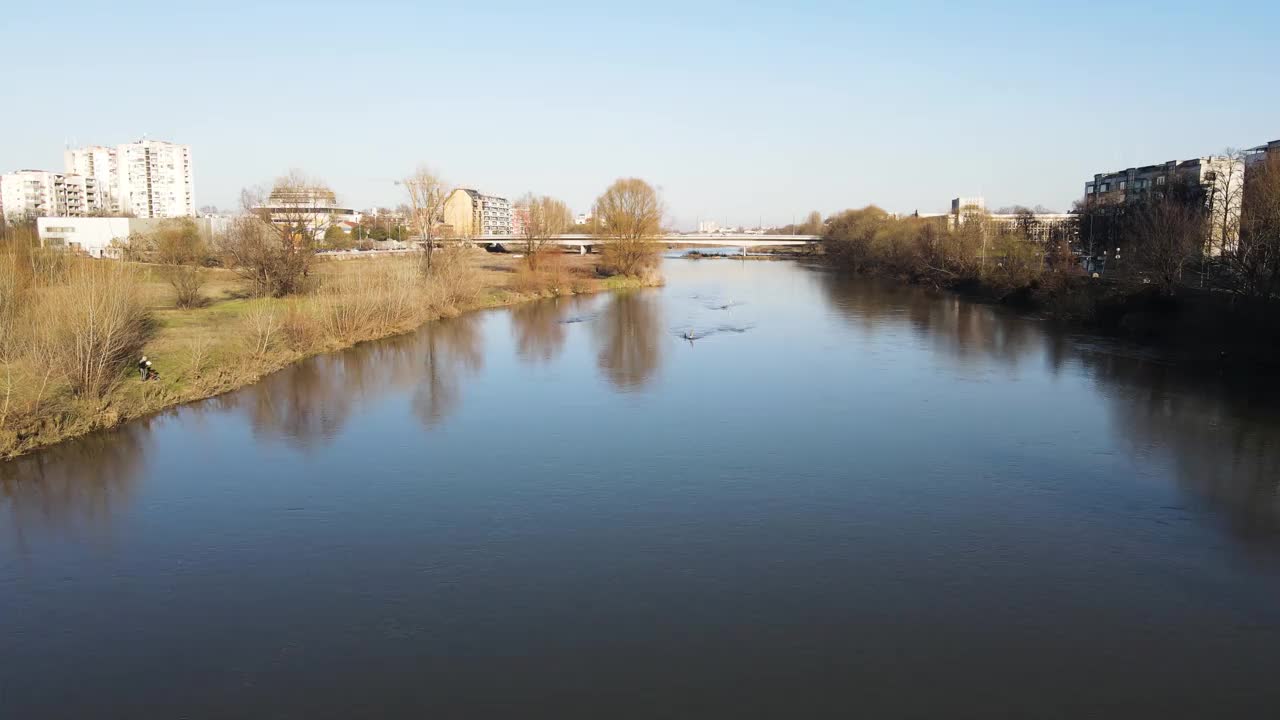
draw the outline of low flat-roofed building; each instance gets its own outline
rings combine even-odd
[[[123,246],[131,236],[144,235],[158,231],[165,223],[178,222],[193,222],[203,241],[210,243],[227,229],[231,220],[225,217],[208,217],[173,219],[166,218],[64,217],[43,217],[37,219],[37,231],[42,247],[61,248],[93,257],[118,257]]]

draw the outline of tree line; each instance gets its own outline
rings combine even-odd
[[[846,270],[879,272],[941,283],[976,282],[1004,292],[1047,285],[1070,286],[1073,281],[1100,272],[1106,282],[1153,291],[1170,298],[1190,288],[1214,289],[1268,305],[1280,295],[1280,156],[1273,155],[1242,173],[1211,174],[1203,184],[1171,180],[1164,189],[1116,203],[1082,201],[1075,207],[1076,232],[1045,232],[1032,212],[1017,208],[1018,221],[996,223],[984,211],[964,209],[954,218],[896,217],[874,206],[840,212],[822,222],[825,253],[833,264]]]

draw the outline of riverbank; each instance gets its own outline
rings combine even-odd
[[[930,272],[908,273],[882,272],[872,268],[858,272],[951,292],[973,300],[1001,305],[1048,321],[1166,351],[1183,362],[1201,366],[1249,371],[1268,371],[1280,368],[1280,318],[1265,305],[1253,304],[1233,294],[1182,286],[1174,296],[1163,295],[1154,287],[1105,278],[1093,278],[1083,274],[1044,274],[1026,283],[1013,285],[994,283],[976,277]]]
[[[77,436],[104,429],[178,405],[219,395],[246,386],[303,358],[415,330],[426,322],[462,313],[562,295],[586,294],[658,284],[657,280],[596,276],[595,258],[565,255],[549,270],[534,274],[525,270],[518,257],[475,252],[466,253],[457,274],[442,282],[422,283],[415,257],[363,257],[354,262],[319,261],[314,267],[314,290],[303,295],[280,298],[251,297],[245,284],[230,271],[211,267],[203,292],[206,302],[198,308],[175,308],[175,294],[162,267],[137,266],[149,314],[147,337],[141,353],[151,359],[159,377],[143,383],[135,373],[122,376],[101,398],[79,396],[32,362],[5,365],[4,413],[0,422],[0,458],[7,459]]]

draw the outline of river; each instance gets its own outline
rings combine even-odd
[[[0,718],[710,717],[1268,717],[1280,699],[1280,403],[1258,384],[1179,368],[1148,352],[1056,329],[997,307],[785,262],[666,260],[664,289],[542,302],[436,322],[415,333],[308,360],[242,390],[0,465]]]

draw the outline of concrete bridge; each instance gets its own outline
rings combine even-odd
[[[748,234],[712,234],[690,233],[663,235],[658,241],[668,246],[679,245],[710,247],[741,247],[745,251],[750,248],[769,247],[804,246],[822,241],[819,235],[770,235]],[[584,253],[590,252],[602,241],[595,236],[584,234],[562,234],[548,241]],[[470,240],[486,246],[500,246],[507,249],[518,249],[526,240],[520,236],[504,235],[482,235]]]

